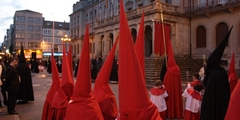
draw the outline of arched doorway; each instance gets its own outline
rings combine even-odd
[[[224,38],[225,36],[228,32],[228,25],[226,23],[222,22],[218,24],[216,28],[216,46],[218,46]]]
[[[134,43],[136,42],[137,34],[137,32],[135,28],[132,28],[131,31],[132,38]]]
[[[152,30],[151,26],[147,25],[149,26],[146,26],[144,34],[145,34],[144,40],[145,44],[145,57],[150,57],[152,53]]]
[[[201,25],[202,26],[198,26],[196,33],[196,48],[201,48],[206,47],[206,28],[205,27]]]
[[[104,45],[103,38],[104,40],[104,35],[101,35],[100,38],[100,45],[99,43],[100,47],[100,54],[98,55],[102,56],[102,54],[104,51]]]
[[[74,55],[76,55],[76,45],[74,45]]]

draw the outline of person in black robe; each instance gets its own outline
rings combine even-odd
[[[78,68],[79,64],[79,60],[78,58],[75,69],[74,77],[77,77]]]
[[[118,83],[118,64],[116,59],[114,57],[114,60],[112,66],[110,77],[110,82],[113,83]]]
[[[96,59],[94,57],[91,61],[91,79],[94,80],[96,79],[97,75],[98,72],[97,67]]]
[[[49,56],[49,60],[47,62],[47,72],[50,73],[52,72],[51,65],[51,61]]]
[[[167,71],[166,61],[165,58],[164,59],[161,70],[160,75],[160,79],[163,83],[164,80],[164,77]]]
[[[18,103],[23,103],[23,104],[28,102],[29,101],[34,101],[34,96],[32,82],[31,72],[29,68],[27,63],[26,62],[25,56],[23,51],[23,47],[22,46],[19,58],[19,60],[17,68],[18,73],[21,79],[19,80],[21,80],[19,88],[18,101]]]
[[[201,120],[224,120],[225,116],[228,106],[230,98],[230,86],[229,84],[227,71],[222,67],[220,66],[221,58],[224,52],[224,50],[228,42],[228,39],[231,32],[232,28],[230,30],[223,40],[212,53],[209,57],[207,61],[207,64],[205,70],[205,75],[206,75],[204,79],[205,92],[203,97],[201,109]]]

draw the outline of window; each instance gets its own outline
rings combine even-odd
[[[16,33],[15,36],[17,38],[24,38],[25,36],[25,34],[23,33]]]
[[[85,19],[87,22],[88,18],[88,14],[86,14],[86,17]]]
[[[38,42],[28,42],[28,47],[31,48],[39,48],[40,47],[40,43]]]
[[[51,35],[53,33],[51,32],[53,31],[49,30],[48,29],[47,34]]]
[[[39,18],[35,18],[35,23],[40,24],[41,24],[41,19]]]
[[[172,0],[166,0],[166,3],[171,4],[172,4]]]
[[[216,46],[218,46],[224,38],[225,36],[228,32],[228,27],[226,23],[222,22],[218,24],[216,28]]]
[[[40,40],[40,34],[35,34],[35,38],[36,40]]]
[[[28,31],[34,31],[34,26],[32,25],[28,25]]]
[[[79,54],[79,44],[77,44],[77,54]]]
[[[30,23],[34,23],[34,18],[32,17],[28,17],[28,22]]]
[[[206,30],[204,26],[200,26],[197,28],[196,35],[196,47],[199,48],[206,47]]]
[[[33,33],[29,33],[28,36],[29,39],[34,39],[34,34]]]
[[[40,26],[35,26],[35,31],[37,32],[41,31],[41,30]]]
[[[22,46],[20,45],[25,46],[25,43],[23,42],[16,42],[16,47],[20,47]]]
[[[50,24],[51,23],[47,23],[48,27]]]
[[[23,25],[16,25],[16,29],[19,30],[24,30],[25,28],[25,26]]]
[[[25,21],[25,17],[23,16],[16,16],[16,21]]]
[[[43,34],[47,34],[47,30],[43,30]]]

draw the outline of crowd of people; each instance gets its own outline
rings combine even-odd
[[[34,101],[34,95],[33,91],[32,80],[31,71],[27,63],[22,49],[19,56],[17,57],[13,57],[9,59],[6,58],[8,57],[2,56],[0,58],[0,83],[1,91],[3,98],[3,102],[2,102],[0,97],[0,111],[3,106],[2,103],[6,106],[7,106],[7,112],[10,114],[18,114],[16,108],[15,110],[15,105],[18,104],[25,104],[29,102],[30,101]]]

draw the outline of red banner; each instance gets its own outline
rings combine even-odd
[[[154,52],[155,54],[159,54],[160,56],[164,55],[165,51],[165,49],[167,54],[168,52],[168,45],[170,41],[170,25],[168,24],[164,24],[157,22],[155,22],[155,28],[154,43]],[[163,25],[164,27],[161,26]],[[165,40],[164,38],[165,35]],[[165,48],[166,46],[166,49]]]

